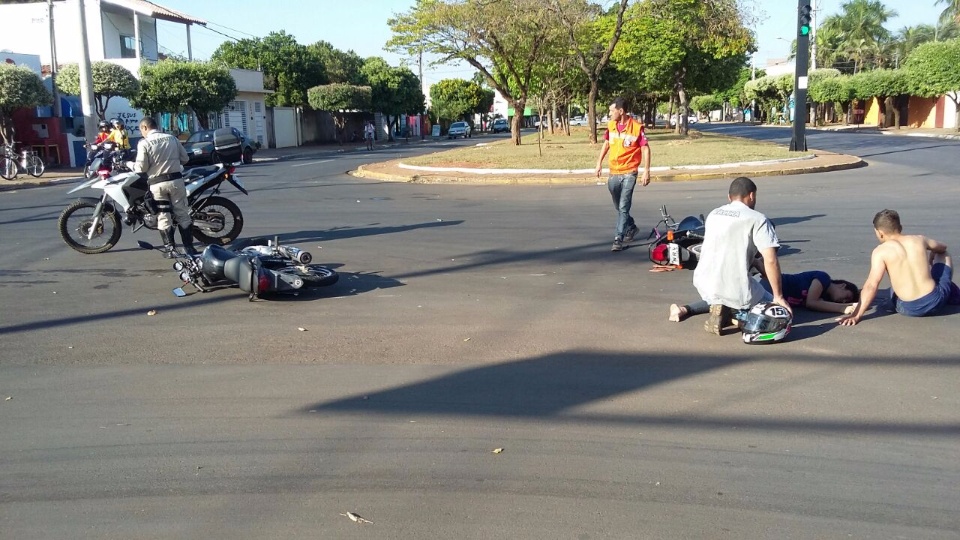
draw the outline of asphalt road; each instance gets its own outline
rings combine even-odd
[[[703,333],[701,320],[667,323],[667,305],[694,299],[690,271],[653,274],[644,247],[609,253],[615,215],[604,187],[416,185],[363,181],[343,174],[359,164],[436,147],[413,145],[368,153],[324,154],[242,168],[250,196],[227,192],[245,211],[244,235],[277,235],[340,271],[341,282],[319,294],[251,303],[235,289],[175,298],[176,275],[158,255],[136,249],[136,239],[155,241],[154,233],[125,231],[118,247],[103,255],[82,255],[67,248],[56,234],[56,217],[69,200],[64,186],[0,193],[0,398],[0,463],[0,537],[7,538],[897,538],[960,538],[960,415],[957,311],[925,320],[876,315],[854,328],[840,328],[826,315],[802,313],[789,342],[758,348]],[[818,268],[859,283],[865,278],[874,241],[870,220],[883,207],[899,209],[908,231],[921,231],[955,245],[960,235],[955,142],[853,134],[818,136],[809,145],[856,148],[872,165],[855,171],[759,179],[759,207],[773,219],[784,244],[782,264],[787,273]],[[634,213],[641,225],[653,227],[662,203],[677,217],[705,212],[724,202],[728,180],[650,185],[636,194]],[[713,127],[766,138],[778,136],[776,128]],[[374,523],[359,525],[341,514],[353,511]]]

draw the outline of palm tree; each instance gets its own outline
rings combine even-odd
[[[946,7],[941,14],[940,19],[941,21],[948,20],[952,20],[960,24],[960,0],[937,0],[935,5],[946,5]]]
[[[888,8],[879,0],[851,0],[842,4],[840,14],[829,17],[825,20],[821,31],[829,32],[837,38],[837,45],[834,49],[845,61],[838,58],[834,62],[836,67],[847,67],[849,72],[849,64],[853,64],[853,72],[858,72],[865,68],[876,67],[896,62],[890,46],[892,42],[890,32],[883,26],[889,19],[897,16],[896,11]]]

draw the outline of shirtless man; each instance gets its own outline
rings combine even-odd
[[[854,313],[837,319],[840,325],[854,326],[860,321],[876,295],[878,287],[885,274],[889,274],[892,307],[899,313],[909,316],[924,316],[936,313],[947,303],[956,288],[952,281],[952,263],[945,244],[921,235],[903,235],[898,212],[891,210],[883,210],[877,213],[873,221],[875,232],[880,244],[872,253],[870,272],[862,289],[860,305]]]

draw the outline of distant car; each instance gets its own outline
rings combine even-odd
[[[688,118],[688,125],[692,125],[697,123],[698,119],[696,115],[690,115],[686,118]],[[670,126],[676,126],[678,121],[679,117],[678,115],[674,115],[670,120]]]
[[[472,137],[471,129],[470,125],[466,122],[452,122],[448,131],[448,138],[453,139],[459,137],[468,138]]]
[[[510,127],[508,121],[503,118],[499,118],[494,120],[491,126],[491,130],[493,133],[508,132],[510,131]]]
[[[214,130],[204,130],[193,133],[183,144],[190,159],[185,167],[220,163],[219,157],[214,150],[213,141]],[[242,163],[248,164],[253,162],[253,155],[259,147],[259,143],[253,142],[246,134],[235,128],[231,128],[235,136],[240,139],[242,148]]]
[[[588,118],[581,116],[571,118],[569,122],[570,126],[586,126],[588,123]]]

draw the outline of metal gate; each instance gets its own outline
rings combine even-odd
[[[246,101],[233,101],[223,110],[224,124],[225,127],[235,127],[239,129],[243,132],[249,135],[246,112]]]
[[[275,107],[273,110],[273,123],[275,142],[277,148],[290,147],[294,147],[298,145],[297,135],[296,114],[294,108],[284,107]]]

